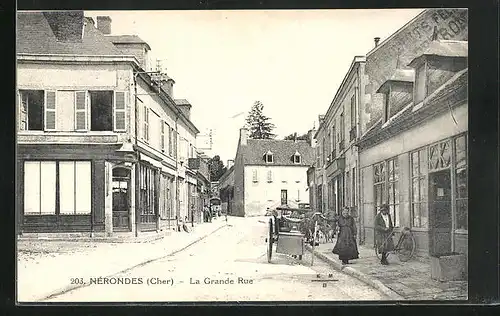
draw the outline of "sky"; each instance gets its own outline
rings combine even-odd
[[[265,113],[277,127],[274,131],[278,139],[295,132],[301,134],[318,125],[318,115],[326,112],[354,57],[368,53],[374,46],[374,37],[380,37],[382,41],[420,13],[423,9],[392,9],[388,10],[289,10],[193,11],[86,11],[85,15],[95,18],[101,14],[112,18],[111,35],[136,34],[151,46],[151,60],[161,59],[168,76],[175,80],[174,97],[189,100],[192,105],[191,119],[200,131],[200,142],[211,128],[213,137],[213,149],[204,151],[211,156],[219,155],[224,163],[235,157],[239,134],[246,115],[255,101],[262,101]]]

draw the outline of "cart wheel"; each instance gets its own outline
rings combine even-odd
[[[269,222],[269,231],[268,242],[267,253],[267,257],[268,263],[271,263],[272,254],[273,236],[273,226],[272,219],[270,219]]]
[[[298,258],[300,260],[302,260],[302,255],[299,255]]]

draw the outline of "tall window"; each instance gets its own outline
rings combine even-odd
[[[149,108],[146,106],[144,106],[143,109],[143,138],[147,143],[149,140]]]
[[[44,130],[44,114],[45,94],[43,90],[19,90],[20,112],[20,130]]]
[[[326,164],[326,152],[327,150],[325,144],[325,138],[323,138],[322,143],[322,165]]]
[[[374,188],[375,206],[375,210],[378,211],[379,207],[383,204],[385,203],[386,189],[385,185],[386,181],[385,162],[380,162],[382,163],[375,164],[374,167]]]
[[[281,204],[283,205],[287,205],[288,203],[287,190],[281,190]]]
[[[59,192],[60,200],[60,214],[90,214],[91,206],[91,163],[88,161],[59,161],[59,180],[60,188]]]
[[[340,116],[340,140],[341,142],[344,141],[345,137],[345,128],[344,113],[341,113]]]
[[[346,185],[345,188],[345,199],[346,205],[350,205],[350,192],[349,188],[350,182],[350,175],[349,171],[346,171],[345,178]]]
[[[168,151],[170,156],[174,156],[174,137],[175,133],[173,129],[174,128],[170,128],[169,137],[169,142]]]
[[[356,125],[356,118],[357,120],[356,111],[356,96],[354,93],[351,98],[351,104],[350,108],[351,112],[351,128],[354,128]]]
[[[273,182],[273,177],[272,170],[268,170],[267,175],[267,182],[269,183]]]
[[[56,161],[26,161],[24,164],[24,215],[43,215],[56,214]]]
[[[26,161],[24,175],[25,179],[24,184],[24,215],[35,215],[62,214],[66,215],[87,214],[91,214],[91,161]]]
[[[164,152],[165,150],[165,125],[162,119],[160,122],[161,127],[160,128],[160,135],[161,151]]]
[[[352,177],[352,185],[351,204],[352,206],[356,206],[356,187],[355,168],[352,168],[351,179]]]
[[[394,158],[374,165],[374,184],[375,202],[376,212],[382,204],[388,204],[391,218],[395,227],[398,227],[400,222],[399,215],[399,184],[398,182],[399,178],[398,157]]]
[[[398,171],[399,171],[398,164],[398,159],[397,157],[387,161],[388,181],[388,204],[391,216],[392,216],[393,223],[395,227],[399,227],[399,187],[398,182],[399,178]]]
[[[467,174],[467,167],[468,163],[467,154],[467,139],[466,135],[461,135],[455,139],[455,158],[456,156],[455,165],[455,187],[456,191],[455,198],[456,220],[455,227],[459,230],[468,230],[468,197]]]
[[[257,170],[253,170],[252,173],[252,180],[254,183],[258,182],[258,175]]]
[[[332,141],[332,159],[335,159],[336,157],[336,131],[335,126],[332,126],[332,133],[331,131],[332,138],[331,143]]]
[[[93,131],[113,131],[113,91],[89,91],[90,99],[90,129]]]
[[[428,228],[428,188],[427,177],[428,175],[427,152],[426,148],[417,151],[411,153],[411,176],[412,180],[411,195],[411,208],[412,226],[419,228]]]

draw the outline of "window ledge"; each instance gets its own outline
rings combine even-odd
[[[462,229],[458,229],[454,231],[455,234],[466,235],[468,235],[468,230]]]

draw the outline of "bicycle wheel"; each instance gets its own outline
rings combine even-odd
[[[416,242],[414,237],[412,233],[408,230],[403,234],[401,242],[398,248],[396,249],[398,257],[400,261],[405,262],[409,260],[413,257],[416,247]]]
[[[377,248],[379,248],[378,244],[375,242],[374,248],[377,259],[381,260],[379,259],[381,259],[381,255],[378,250],[380,250]]]

